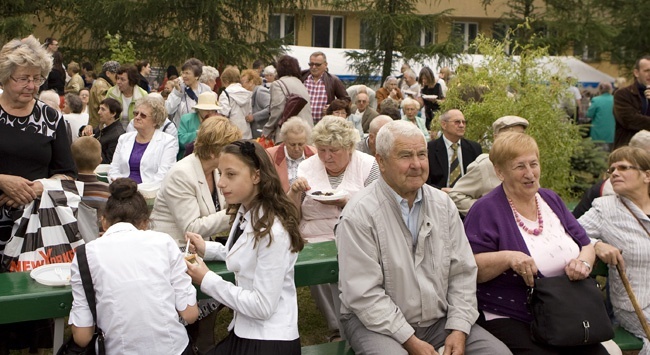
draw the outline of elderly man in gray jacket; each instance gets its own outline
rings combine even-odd
[[[478,316],[475,291],[477,268],[456,207],[445,193],[425,184],[428,174],[427,146],[424,136],[416,126],[404,121],[396,121],[384,125],[377,135],[376,156],[382,177],[357,195],[346,205],[336,229],[340,272],[341,324],[344,335],[356,353],[365,354],[437,354],[436,350],[444,345],[444,354],[511,354],[506,346],[475,323]]]

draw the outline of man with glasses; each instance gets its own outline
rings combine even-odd
[[[456,182],[467,171],[467,166],[475,160],[482,152],[480,145],[476,142],[464,139],[465,130],[467,122],[462,112],[456,109],[452,109],[442,114],[440,117],[442,133],[441,137],[428,143],[429,167],[429,176],[426,183],[440,189],[445,192],[449,192]]]
[[[309,66],[309,70],[303,71],[302,80],[310,96],[310,103],[312,110],[312,116],[314,125],[318,123],[323,116],[325,110],[330,103],[335,99],[340,99],[345,100],[349,104],[351,100],[342,81],[338,77],[327,72],[327,64],[326,55],[322,52],[315,52],[310,57]]]

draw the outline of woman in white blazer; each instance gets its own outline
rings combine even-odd
[[[157,130],[163,123],[167,115],[163,102],[159,98],[146,96],[138,100],[134,110],[134,122],[135,132],[126,133],[120,136],[109,171],[108,176],[110,181],[124,177],[130,178],[138,183],[160,183],[176,160],[176,156],[178,152],[178,140],[174,137]]]
[[[188,262],[188,272],[194,283],[200,285],[202,291],[233,310],[235,314],[229,328],[230,334],[207,354],[290,355],[301,353],[297,321],[298,317],[297,297],[294,281],[294,268],[298,253],[305,246],[298,229],[299,217],[297,208],[285,194],[276,171],[268,155],[258,143],[240,140],[225,147],[219,158],[219,169],[221,176],[218,185],[235,214],[235,223],[225,246],[215,242],[205,242],[199,235],[188,233],[191,244],[190,248],[207,259],[225,260],[229,270],[235,273],[236,285],[224,280],[219,275],[210,271],[199,258],[194,264]]]
[[[199,234],[206,240],[218,233],[227,231],[230,227],[230,216],[226,214],[227,205],[223,195],[218,191],[217,184],[219,180],[219,175],[217,169],[219,162],[219,155],[223,147],[241,138],[242,132],[225,117],[209,117],[201,125],[197,134],[194,152],[175,164],[164,179],[158,192],[151,216],[154,230],[169,234],[177,241],[179,246],[185,246],[185,232],[191,232]]]

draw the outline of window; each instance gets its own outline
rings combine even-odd
[[[287,37],[287,44],[291,45],[295,44],[294,31],[294,23],[295,19],[293,15],[285,14],[272,14],[269,18],[269,25],[268,34],[271,39],[279,39]]]
[[[435,44],[436,42],[436,37],[435,28],[432,28],[428,29],[422,29],[421,31],[419,45],[423,47],[428,45]]]
[[[343,40],[344,26],[343,17],[339,16],[332,16],[314,15],[312,18],[312,47],[343,48]]]
[[[378,39],[373,37],[367,20],[362,19],[360,23],[360,49],[370,49],[375,47],[378,43]]]
[[[457,38],[461,40],[463,44],[463,50],[466,51],[469,49],[469,44],[477,37],[478,33],[478,23],[454,22],[453,25],[452,35]]]

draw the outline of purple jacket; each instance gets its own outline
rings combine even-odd
[[[502,184],[477,201],[469,211],[464,221],[466,233],[474,254],[506,250],[520,251],[530,255],[529,251],[516,223],[502,186]],[[478,309],[526,322],[532,321],[532,317],[527,307],[527,287],[522,278],[510,268],[502,274],[487,282],[478,284],[477,289]],[[558,195],[549,189],[539,189],[539,193],[542,198],[550,207],[560,220],[566,231],[576,242],[581,247],[589,244],[590,240],[581,226],[566,207]]]

